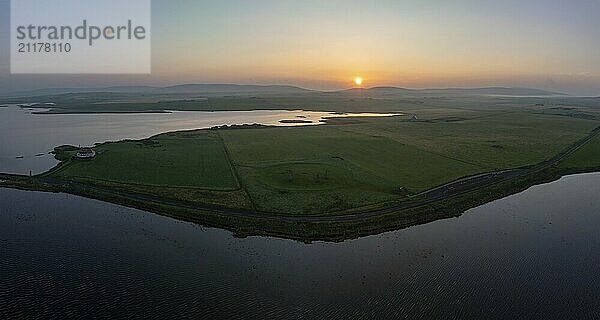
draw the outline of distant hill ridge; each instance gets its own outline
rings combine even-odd
[[[561,93],[538,89],[514,87],[492,87],[470,88],[444,88],[422,89],[411,89],[389,86],[380,86],[376,87],[361,89],[355,88],[344,90],[345,92],[352,91],[363,91],[382,94],[400,94],[404,93],[423,94],[433,94],[437,95],[444,94],[458,95],[462,94],[471,95],[493,95],[516,96],[541,96],[558,95],[565,96],[568,94]]]
[[[562,95],[566,94],[537,89],[512,87],[454,88],[424,89],[411,89],[389,86],[380,86],[368,88],[355,88],[332,91],[326,91],[312,90],[290,85],[255,85],[233,84],[182,84],[169,86],[116,86],[93,88],[51,88],[23,91],[4,94],[4,96],[23,96],[21,97],[75,93],[136,93],[161,94],[274,94],[324,93],[328,94],[360,92],[368,92],[374,94],[397,94],[438,95],[491,95],[514,96],[539,96]]]

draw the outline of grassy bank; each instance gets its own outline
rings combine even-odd
[[[561,168],[566,169],[570,169],[577,170],[581,168],[588,168],[592,169],[600,167],[600,137],[595,137],[591,142],[584,146],[567,159],[561,164]]]
[[[0,186],[28,190],[67,193],[127,206],[168,216],[178,219],[201,224],[205,226],[227,229],[239,237],[256,236],[271,236],[297,240],[302,242],[323,241],[342,241],[399,229],[438,220],[460,216],[464,211],[500,198],[523,191],[534,185],[553,181],[564,175],[595,171],[600,171],[600,167],[585,170],[565,169],[555,167],[535,174],[497,183],[472,191],[459,194],[442,200],[414,205],[404,209],[381,209],[363,217],[344,219],[319,219],[319,217],[290,219],[284,216],[266,217],[254,214],[252,210],[225,211],[217,206],[205,206],[201,209],[194,207],[192,203],[176,203],[130,191],[96,187],[77,183],[61,182],[57,184],[45,182],[38,177],[0,176]]]

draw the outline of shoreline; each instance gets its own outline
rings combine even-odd
[[[399,203],[404,207],[389,206],[356,212],[337,215],[288,215],[196,204],[182,201],[164,199],[156,196],[124,192],[76,182],[54,179],[46,180],[38,176],[29,177],[18,175],[0,174],[0,187],[20,190],[70,194],[133,208],[205,226],[228,230],[237,237],[264,236],[289,239],[307,243],[315,241],[338,242],[405,228],[462,215],[467,210],[526,190],[533,186],[552,182],[569,175],[600,172],[600,167],[594,168],[566,169],[551,168],[541,171],[534,175],[521,177],[493,183],[475,190],[469,190],[439,199],[407,201]]]
[[[463,177],[412,195],[404,199],[352,208],[342,211],[332,211],[319,214],[286,214],[236,208],[165,197],[143,191],[135,191],[126,185],[116,186],[109,186],[91,181],[80,182],[70,179],[51,177],[51,173],[61,169],[67,162],[62,162],[45,173],[33,176],[5,174],[0,173],[0,186],[24,190],[66,193],[126,206],[208,226],[229,230],[239,237],[256,236],[270,236],[307,242],[318,241],[342,241],[408,227],[447,218],[459,216],[469,209],[525,190],[532,186],[554,181],[566,175],[600,171],[600,167],[591,167],[559,168],[559,164],[600,134],[600,127],[596,127],[588,135],[573,143],[551,158],[539,163],[529,166]]]

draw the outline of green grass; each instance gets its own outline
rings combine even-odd
[[[96,147],[97,157],[91,161],[74,160],[69,164],[54,174],[55,176],[85,179],[103,180],[112,182],[171,187],[201,188],[223,190],[230,190],[238,188],[238,184],[234,175],[221,141],[215,132],[207,131],[197,131],[172,134],[165,134],[141,141],[128,141],[104,144]]]
[[[109,187],[168,198],[229,207],[290,214],[325,214],[402,200],[411,195],[465,176],[535,164],[554,156],[568,146],[591,132],[600,122],[580,113],[591,114],[591,109],[572,110],[510,107],[485,109],[429,107],[413,107],[402,117],[336,119],[324,126],[215,129],[164,134],[146,140],[107,143],[97,147],[98,157],[91,161],[68,161],[50,175],[67,179],[81,180]],[[593,143],[584,147],[563,165],[571,167],[596,167],[600,165],[599,144],[597,137]],[[245,98],[259,104],[266,103],[260,99]],[[418,121],[409,121],[411,114],[417,114]]]
[[[398,199],[407,193],[421,191],[460,177],[481,172],[481,168],[426,152],[384,137],[375,137],[339,130],[331,125],[318,127],[274,128],[247,130],[231,130],[221,132],[235,165],[239,172],[246,188],[257,207],[266,211],[301,212],[323,212],[334,209],[343,210],[358,206]]]
[[[451,117],[438,114],[433,118],[425,111],[421,121],[411,122],[396,118],[381,119],[377,124],[368,119],[362,124],[345,126],[343,130],[388,138],[440,156],[472,164],[488,171],[519,167],[543,161],[558,153],[570,144],[586,135],[600,123],[598,121],[553,115],[535,114],[525,111],[518,112],[472,113],[451,113]]]
[[[372,180],[375,184],[402,187],[415,191],[419,191],[442,183],[448,180],[475,173],[482,170],[478,167],[419,150],[412,146],[400,143],[385,137],[375,137],[357,133],[344,131],[332,126],[322,126],[318,127],[272,128],[256,130],[235,130],[223,132],[222,135],[230,151],[234,165],[256,167],[272,166],[277,169],[282,163],[287,164],[297,162],[335,162],[335,166],[342,167],[350,171],[358,171],[368,178],[359,182],[364,183]]]
[[[600,137],[597,136],[585,146],[578,150],[561,164],[562,168],[600,168]]]

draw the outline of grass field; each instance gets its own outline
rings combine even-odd
[[[228,160],[222,143],[218,135],[212,131],[198,131],[194,132],[182,132],[174,134],[165,134],[141,141],[128,141],[102,144],[96,148],[97,156],[93,161],[74,160],[53,174],[59,177],[67,177],[79,179],[104,180],[110,182],[169,187],[198,188],[221,190],[233,190],[239,187]]]
[[[482,172],[478,167],[419,150],[413,146],[403,144],[384,137],[377,137],[340,130],[334,126],[319,126],[321,127],[274,128],[251,130],[230,130],[221,133],[230,152],[234,164],[238,169],[251,198],[255,200],[257,207],[267,211],[302,211],[303,206],[314,210],[318,205],[324,212],[333,208],[346,209],[371,202],[385,201],[400,197],[403,194],[420,191],[463,176]],[[294,201],[298,206],[290,206],[285,199],[293,196],[294,192],[298,195]]]
[[[566,168],[600,168],[600,137],[595,137],[591,142],[574,153],[574,154],[561,164],[561,167]]]
[[[164,134],[144,140],[108,143],[97,146],[98,157],[91,161],[68,160],[49,176],[81,181],[168,198],[221,206],[287,214],[327,214],[402,200],[417,193],[465,176],[536,164],[554,156],[571,144],[585,136],[600,124],[594,109],[552,108],[532,107],[517,109],[513,106],[502,109],[424,107],[419,109],[414,106],[399,117],[333,119],[327,125],[299,127],[264,127],[202,130]],[[586,145],[563,165],[574,167],[596,167],[600,158],[597,138],[593,144]]]
[[[598,126],[599,121],[520,111],[485,113],[467,111],[459,113],[455,111],[449,117],[438,114],[432,116],[426,111],[422,111],[418,121],[413,122],[399,121],[393,118],[382,119],[376,124],[366,118],[364,123],[345,126],[343,130],[384,137],[413,146],[432,154],[467,163],[487,171],[498,170],[523,166],[542,161],[557,153]]]

